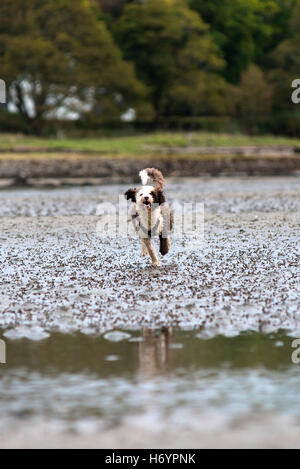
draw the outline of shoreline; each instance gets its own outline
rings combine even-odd
[[[178,157],[166,158],[148,157],[138,158],[94,157],[88,156],[84,158],[77,155],[75,158],[31,158],[27,157],[23,159],[0,159],[0,188],[19,187],[50,187],[117,184],[130,183],[139,183],[138,174],[141,168],[150,167],[157,167],[162,171],[165,177],[194,177],[206,175],[213,176],[278,176],[286,176],[300,174],[300,156],[256,157],[223,157],[219,156],[214,158],[209,155],[201,155],[201,158],[182,158]]]

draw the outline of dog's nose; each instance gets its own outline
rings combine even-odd
[[[144,198],[145,200],[149,200],[149,196],[145,196]]]

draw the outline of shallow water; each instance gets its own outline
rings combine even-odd
[[[198,250],[188,248],[187,239],[173,240],[171,252],[164,258],[160,271],[151,268],[148,260],[140,257],[138,241],[134,239],[100,240],[96,233],[96,204],[116,203],[125,186],[113,186],[56,190],[22,190],[1,192],[0,260],[1,264],[0,308],[0,338],[6,343],[7,365],[0,364],[0,446],[37,447],[260,447],[300,447],[300,367],[291,361],[293,338],[300,337],[300,284],[299,279],[300,178],[215,178],[171,181],[167,188],[168,201],[201,201],[205,207],[204,241]]]
[[[127,330],[123,337],[119,330],[114,338],[109,335],[91,337],[79,333],[72,335],[54,334],[42,341],[36,342],[27,339],[15,340],[6,339],[7,351],[7,365],[1,365],[0,417],[25,418],[29,416],[40,416],[75,420],[89,416],[103,416],[112,420],[119,419],[127,413],[145,411],[149,403],[148,398],[164,412],[177,406],[204,409],[215,407],[231,416],[256,410],[270,410],[283,411],[300,417],[300,402],[298,398],[300,387],[299,375],[300,367],[292,363],[292,339],[282,334],[268,335],[252,333],[233,338],[220,336],[210,339],[199,338],[199,331],[182,331],[164,328],[160,329],[144,329],[140,332]]]

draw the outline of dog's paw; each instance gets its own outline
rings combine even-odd
[[[146,256],[148,252],[146,247],[142,247],[141,253],[142,257]]]
[[[158,262],[153,262],[152,265],[154,267],[160,267],[160,263]]]

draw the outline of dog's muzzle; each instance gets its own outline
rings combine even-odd
[[[144,198],[143,203],[147,208],[147,209],[151,209],[151,202],[149,198]]]

